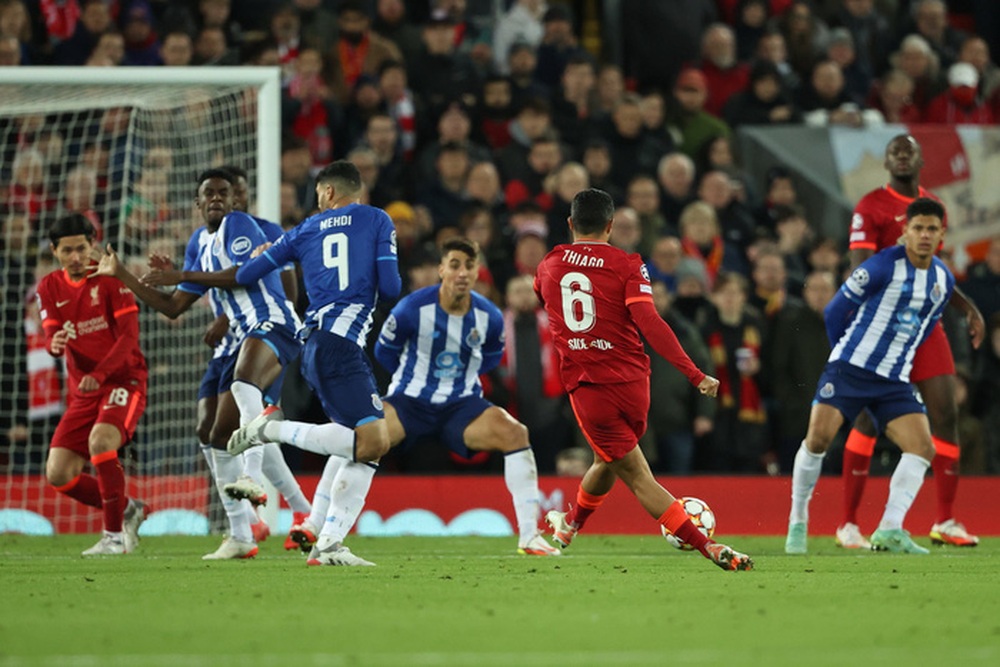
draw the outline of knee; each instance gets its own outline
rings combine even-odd
[[[523,449],[529,446],[529,433],[527,427],[519,422],[508,422],[507,426],[502,430],[500,448],[505,451],[514,451]]]
[[[814,454],[821,454],[826,452],[832,440],[832,437],[822,433],[809,433],[805,439],[805,445],[807,450]]]
[[[104,431],[100,432],[92,432],[89,437],[88,442],[88,450],[92,456],[102,454],[111,451],[115,451],[120,447],[122,443],[120,434],[116,431],[111,432]]]
[[[373,462],[377,461],[389,452],[390,446],[390,441],[387,432],[377,432],[373,433],[357,434],[355,442],[355,458],[357,462]]]
[[[46,466],[46,479],[51,486],[56,487],[61,487],[66,485],[76,476],[73,471],[61,466],[54,465],[50,459]]]
[[[954,441],[957,437],[957,425],[958,421],[957,408],[953,401],[943,401],[940,405],[928,406],[928,416],[932,431],[935,435],[950,441]]]
[[[199,443],[203,443],[207,444],[211,443],[212,429],[212,424],[206,420],[204,420],[199,422],[196,429],[196,433]]]

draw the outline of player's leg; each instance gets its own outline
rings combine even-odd
[[[209,439],[213,449],[215,480],[217,489],[230,526],[230,534],[217,551],[202,557],[208,560],[253,557],[258,551],[253,537],[249,513],[252,511],[247,503],[242,500],[231,497],[226,491],[226,486],[236,483],[243,471],[243,461],[239,455],[234,456],[228,453],[225,449],[229,436],[239,423],[239,412],[231,392],[227,391],[218,396],[216,412]]]
[[[905,553],[928,554],[928,550],[915,544],[903,527],[905,517],[920,490],[935,453],[927,417],[921,412],[912,412],[887,420],[886,434],[903,452],[890,480],[889,496],[879,526],[870,539],[874,549]]]
[[[540,500],[537,466],[529,441],[528,429],[505,410],[478,397],[470,397],[458,405],[450,418],[451,430],[466,424],[461,432],[462,442],[471,451],[498,451],[504,454],[504,479],[513,501],[518,527],[518,552],[528,555],[558,555],[559,551],[550,546],[541,536],[538,525]],[[469,421],[471,414],[480,413]]]
[[[926,378],[917,383],[925,404],[930,425],[935,453],[932,462],[934,484],[937,491],[937,518],[929,533],[934,544],[950,544],[956,546],[977,546],[979,539],[968,533],[962,524],[955,520],[954,506],[959,480],[959,460],[960,454],[958,428],[958,409],[956,399],[956,382],[953,373]]]
[[[591,466],[585,473],[577,490],[576,499],[567,512],[552,510],[547,513],[545,519],[547,524],[552,528],[554,541],[564,548],[568,547],[574,537],[584,526],[589,517],[599,508],[612,488],[617,477],[604,460],[597,456]]]
[[[653,517],[667,530],[702,553],[707,558],[723,569],[730,570],[751,570],[754,562],[747,555],[737,552],[729,547],[714,542],[701,533],[688,517],[680,502],[661,485],[656,480],[641,449],[636,445],[627,454],[608,463],[608,467],[626,484],[646,511]]]
[[[870,465],[877,439],[877,429],[870,415],[864,410],[857,417],[845,443],[844,449],[842,471],[843,499],[843,518],[837,532],[837,540],[839,545],[848,548],[869,548],[858,527],[857,512],[860,505],[869,475]]]
[[[96,477],[83,472],[84,464],[89,458],[88,441],[89,433],[94,423],[94,414],[97,407],[96,400],[73,398],[66,413],[61,418],[52,438],[46,465],[46,479],[59,492],[85,505],[100,509],[102,504],[99,485]]]
[[[823,459],[830,444],[843,423],[844,418],[839,408],[827,403],[815,402],[812,407],[807,434],[796,454],[793,464],[791,506],[785,548],[786,553],[798,554],[807,553],[807,544],[808,506],[821,472]],[[824,381],[820,379],[821,387]]]
[[[196,432],[199,444],[199,448],[205,460],[210,473],[214,480],[214,457],[211,444],[211,432],[215,419],[215,414],[217,407],[217,397],[213,391],[212,395],[199,398],[196,407]]]

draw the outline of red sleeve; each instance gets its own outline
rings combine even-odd
[[[52,356],[63,356],[60,354],[55,354],[51,349],[52,336],[62,328],[62,323],[58,318],[54,316],[55,311],[52,306],[51,300],[49,297],[46,281],[39,282],[36,294],[39,308],[39,315],[41,319],[46,341],[46,349]]]
[[[138,346],[139,340],[138,308],[130,291],[115,280],[109,287],[109,295],[112,307],[114,320],[116,324],[117,340],[90,374],[100,383],[126,365],[134,358],[130,352]]]
[[[849,238],[849,250],[862,249],[877,250],[879,236],[876,222],[877,216],[871,205],[871,198],[867,196],[860,200],[853,213]]]
[[[698,386],[706,376],[689,357],[680,344],[675,334],[667,323],[659,316],[651,300],[632,300],[628,306],[630,315],[642,334],[656,352],[673,365],[684,374],[692,385]]]

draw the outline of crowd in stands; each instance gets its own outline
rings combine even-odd
[[[346,158],[360,167],[369,203],[384,208],[396,223],[403,279],[410,290],[436,281],[435,245],[456,234],[478,241],[483,261],[477,288],[506,309],[508,351],[489,387],[492,397],[529,426],[540,468],[554,471],[558,452],[574,444],[573,420],[553,369],[557,362],[529,278],[547,250],[569,239],[565,222],[572,197],[587,186],[611,192],[618,206],[612,243],[646,257],[658,308],[697,363],[722,381],[719,401],[704,400],[672,366],[653,356],[653,401],[647,447],[658,471],[777,472],[787,469],[805,429],[809,400],[828,351],[821,310],[839,285],[845,262],[841,240],[819,237],[797,195],[797,174],[779,167],[755,178],[741,169],[732,136],[741,126],[791,123],[861,127],[895,123],[992,124],[1000,121],[1000,70],[990,59],[1000,46],[1000,6],[991,0],[621,0],[604,2],[543,0],[175,0],[0,0],[0,66],[279,66],[282,74],[282,224],[290,227],[315,208],[311,174],[332,160]],[[965,284],[991,326],[983,352],[974,355],[952,322],[969,424],[962,443],[968,472],[1000,472],[1000,429],[991,425],[1000,391],[1000,240],[984,262],[971,268]],[[9,267],[20,232],[37,219],[29,184],[45,171],[23,154],[5,173],[8,191],[3,254]],[[72,177],[75,191],[112,188],[98,166],[81,159]],[[154,201],[167,175],[151,169],[130,200]],[[179,217],[178,207],[166,206],[160,217]]]

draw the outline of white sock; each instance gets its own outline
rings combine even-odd
[[[540,497],[536,462],[532,450],[528,448],[506,454],[504,458],[504,477],[506,485],[512,497],[518,527],[520,547],[538,533],[538,521]]]
[[[242,453],[243,461],[243,473],[248,476],[257,483],[262,483],[263,479],[263,471],[262,473],[264,454],[263,447],[253,447],[246,450]]]
[[[200,450],[204,457],[211,476],[214,480],[215,474],[215,462],[211,444],[199,443]]]
[[[903,453],[890,480],[889,494],[885,509],[879,525],[879,529],[901,529],[906,515],[920,490],[931,462],[924,458],[915,454]]]
[[[346,461],[335,478],[332,487],[331,499],[328,511],[317,541],[317,548],[323,549],[333,544],[342,542],[358,518],[364,506],[367,494],[377,467],[372,464]]]
[[[331,501],[332,486],[335,479],[340,470],[347,461],[341,457],[330,456],[326,463],[320,480],[316,488],[309,516],[307,520],[313,527],[318,529],[323,527]]]
[[[333,422],[320,425],[284,420],[279,420],[266,423],[263,430],[263,437],[268,441],[289,444],[314,453],[340,457],[353,461],[354,455],[355,433],[353,429]]]
[[[236,380],[232,383],[230,390],[232,394],[240,413],[240,426],[244,426],[261,413],[263,409],[263,398],[261,389],[252,384],[244,381]]]
[[[263,471],[265,476],[284,498],[294,513],[305,513],[310,511],[310,506],[297,481],[285,460],[279,445],[275,443],[266,443],[262,446],[253,448],[246,451],[260,450],[263,454]]]
[[[820,474],[825,453],[816,454],[809,451],[803,441],[794,459],[792,481],[792,499],[789,523],[808,523],[808,505]]]
[[[236,481],[243,468],[243,463],[241,459],[230,455],[225,451],[217,449],[213,451],[215,462],[216,483],[220,498],[229,520],[231,538],[243,542],[253,542],[249,515],[246,509],[249,504],[244,501],[237,501],[230,498],[224,491],[224,485]]]

